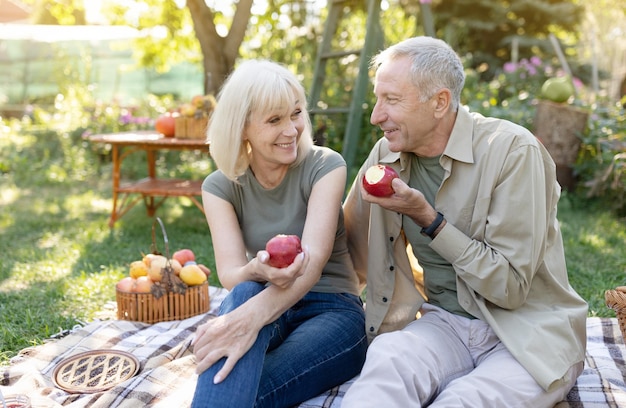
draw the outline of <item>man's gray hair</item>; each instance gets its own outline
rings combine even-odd
[[[465,73],[461,59],[453,49],[444,41],[429,36],[421,36],[407,39],[389,47],[373,57],[370,64],[371,68],[377,69],[387,61],[407,56],[411,61],[411,81],[419,90],[420,101],[425,102],[443,88],[449,89],[452,95],[451,107],[453,111],[457,111],[460,104],[461,93],[465,82]]]

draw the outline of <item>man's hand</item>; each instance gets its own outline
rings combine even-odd
[[[399,178],[395,178],[392,182],[392,187],[394,190],[394,194],[388,197],[377,197],[370,194],[361,185],[360,190],[362,196],[365,201],[378,205],[390,211],[398,212],[411,218],[419,227],[427,227],[435,220],[437,213],[435,209],[430,205],[421,191],[412,188]]]

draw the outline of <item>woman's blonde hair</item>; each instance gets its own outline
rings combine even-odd
[[[212,115],[207,133],[211,155],[217,166],[229,179],[234,181],[246,172],[249,166],[250,144],[243,138],[244,130],[253,111],[264,114],[278,106],[291,107],[296,99],[302,104],[305,127],[297,143],[297,159],[291,166],[297,166],[303,160],[313,144],[310,118],[306,109],[306,99],[305,90],[295,75],[282,65],[268,60],[247,60],[238,66],[225,81],[217,99],[217,105]]]

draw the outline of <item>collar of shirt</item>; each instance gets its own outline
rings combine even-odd
[[[443,155],[447,156],[454,160],[469,163],[474,163],[472,143],[472,139],[474,123],[470,114],[465,108],[461,107],[458,112],[456,120],[448,142],[444,150]],[[412,154],[407,152],[389,152],[380,159],[380,163],[393,163],[399,161],[403,172],[407,167]]]

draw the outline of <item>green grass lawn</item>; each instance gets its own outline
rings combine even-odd
[[[570,281],[573,286],[589,304],[589,316],[614,317],[615,313],[606,307],[604,297],[604,290],[626,284],[626,221],[617,217],[600,202],[591,202],[583,197],[564,194],[559,206],[559,216],[562,232]]]
[[[70,135],[57,138],[49,133],[36,134],[24,133],[19,136],[0,131],[0,365],[6,364],[21,349],[39,344],[62,329],[69,329],[78,322],[94,320],[107,302],[115,300],[114,283],[128,274],[128,264],[151,250],[153,218],[147,216],[144,205],[137,205],[110,230],[108,223],[111,207],[110,162],[100,162],[89,148]],[[580,196],[565,194],[559,207],[571,283],[589,303],[591,316],[615,316],[604,304],[604,290],[626,283],[626,225],[600,203],[592,202]],[[182,248],[192,248],[199,261],[214,269],[211,239],[204,216],[189,200],[171,198],[156,212],[166,227],[170,252]],[[160,164],[172,171],[182,172],[189,176],[201,177],[207,172],[197,157],[188,156],[182,161],[167,156]],[[132,172],[140,173],[146,164],[139,159],[136,163],[130,162]],[[160,230],[156,230],[157,244],[164,251]],[[210,284],[217,285],[216,273],[212,273]]]

